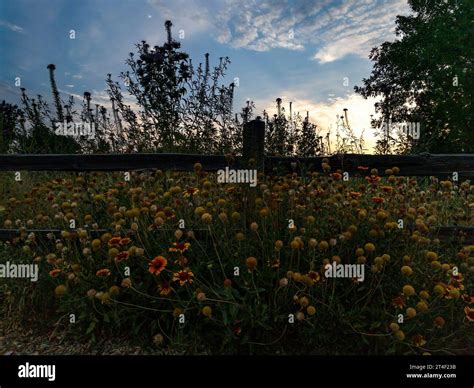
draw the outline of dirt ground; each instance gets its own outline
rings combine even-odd
[[[181,354],[165,348],[160,348],[153,346],[146,350],[139,346],[131,345],[127,339],[119,339],[107,340],[97,343],[80,343],[67,338],[64,334],[51,332],[52,333],[41,332],[31,329],[25,329],[14,323],[8,322],[0,321],[0,355],[176,355]]]

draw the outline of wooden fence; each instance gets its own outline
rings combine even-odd
[[[0,154],[0,171],[70,171],[74,172],[97,171],[125,171],[155,169],[179,171],[193,171],[195,162],[201,163],[205,171],[216,171],[230,165],[234,168],[253,166],[267,174],[284,174],[289,172],[314,171],[321,171],[321,164],[324,157],[312,157],[308,158],[269,156],[264,155],[265,123],[258,118],[247,123],[244,127],[242,156],[230,157],[223,155],[171,154],[145,154],[54,154]],[[327,157],[333,171],[338,169],[349,174],[369,174],[371,168],[377,168],[382,176],[386,169],[396,166],[400,168],[400,176],[434,176],[455,181],[474,177],[474,154],[454,154],[382,155],[340,154]],[[439,233],[440,238],[445,239],[462,234],[466,243],[474,243],[474,227],[449,226],[440,228]],[[14,235],[18,235],[18,230],[0,229],[0,239],[10,238]],[[38,230],[39,234],[57,232],[54,230],[44,231]],[[368,170],[362,170],[358,167],[366,167]]]

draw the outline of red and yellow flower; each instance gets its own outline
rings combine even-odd
[[[121,247],[128,245],[131,241],[131,239],[127,237],[123,238],[120,241],[120,246],[123,246]]]
[[[392,300],[392,305],[395,307],[399,309],[401,309],[405,307],[405,301],[402,297],[398,296]]]
[[[163,282],[158,286],[159,292],[160,290],[160,295],[165,296],[170,294],[173,290],[168,282]]]
[[[349,194],[351,198],[356,199],[361,196],[361,193],[360,192],[356,192],[352,191],[353,192],[349,192],[351,193]]]
[[[464,309],[464,311],[466,315],[466,319],[471,322],[474,321],[474,308],[473,308],[466,306]]]
[[[383,185],[385,186],[380,186],[380,189],[384,191],[385,192],[389,192],[393,191],[393,187],[391,186]]]
[[[179,281],[180,286],[182,286],[187,283],[192,284],[194,275],[188,268],[179,271],[173,274],[173,281]]]
[[[126,251],[122,252],[120,252],[120,253],[116,255],[114,259],[116,263],[119,263],[123,261],[124,260],[128,259],[129,255],[130,254]]]
[[[376,175],[369,175],[371,176],[366,176],[365,179],[370,183],[377,183],[381,178],[380,176]]]
[[[122,238],[118,237],[112,237],[108,242],[108,246],[111,247],[119,247],[121,242]]]
[[[415,335],[413,339],[413,344],[414,342],[415,346],[420,347],[426,344],[426,340],[425,339],[423,336],[418,334],[419,335]]]
[[[157,276],[162,272],[163,272],[166,267],[168,263],[167,259],[162,256],[157,256],[149,263],[149,267],[148,271],[152,274],[153,274]]]
[[[320,280],[320,274],[317,272],[313,271],[309,271],[309,273],[307,275],[314,285],[316,283]]]
[[[101,277],[107,277],[111,275],[111,271],[109,269],[105,268],[103,269],[101,269],[96,272],[96,276]]]
[[[169,248],[169,252],[177,252],[181,254],[187,251],[191,245],[189,242],[174,242],[172,247]]]
[[[188,198],[199,193],[199,189],[191,187],[190,187],[183,192],[183,196],[186,198]]]
[[[473,304],[474,302],[474,296],[471,296],[467,294],[465,294],[462,296],[462,300],[463,299],[465,303],[469,304]]]
[[[63,271],[60,269],[54,269],[50,271],[49,274],[52,277],[56,277]]]

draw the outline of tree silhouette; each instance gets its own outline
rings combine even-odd
[[[396,22],[397,41],[386,42],[371,51],[369,58],[375,62],[371,76],[363,81],[363,87],[355,87],[355,91],[366,97],[383,97],[376,105],[376,110],[382,116],[372,122],[375,127],[379,127],[382,123],[420,122],[421,126],[420,140],[416,141],[409,134],[400,140],[392,133],[384,134],[378,145],[380,150],[391,150],[397,143],[406,143],[402,150],[406,151],[406,144],[415,152],[423,151],[432,152],[474,152],[474,137],[472,133],[473,70],[472,61],[474,49],[472,43],[474,36],[472,28],[473,12],[472,2],[465,0],[410,0],[409,4],[414,14],[409,16],[398,16]]]

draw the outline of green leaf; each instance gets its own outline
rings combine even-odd
[[[86,331],[86,335],[88,335],[94,330],[96,326],[96,322],[94,321],[92,321],[89,325],[88,329]]]

